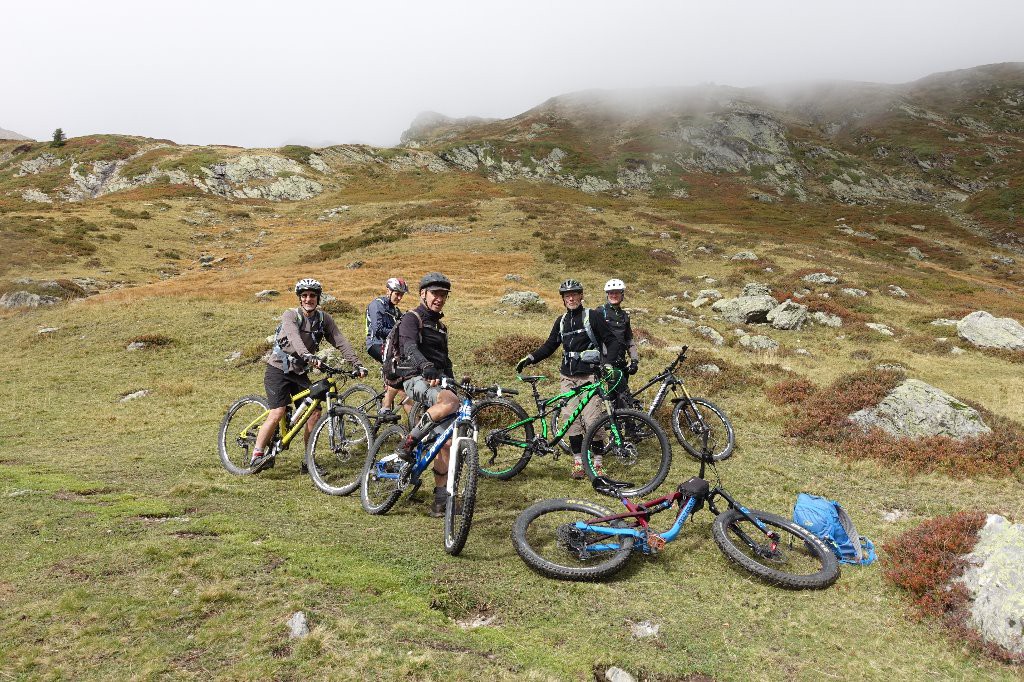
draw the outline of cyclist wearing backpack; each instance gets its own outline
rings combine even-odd
[[[412,400],[424,403],[428,408],[421,420],[408,435],[396,454],[408,462],[413,459],[415,446],[441,422],[458,410],[460,402],[456,393],[440,388],[441,379],[454,377],[448,350],[448,331],[442,320],[442,310],[450,294],[451,281],[440,272],[432,272],[423,276],[419,284],[420,305],[402,316],[397,327],[397,348],[389,348],[385,355],[385,378],[394,382],[397,373],[405,392]],[[436,517],[442,516],[447,504],[448,493],[446,488],[451,441],[449,441],[434,459],[434,496],[429,515]],[[393,352],[396,369],[393,373],[388,366]]]
[[[365,311],[366,351],[373,359],[383,363],[383,347],[389,333],[401,317],[401,312],[397,305],[408,291],[408,286],[403,278],[392,277],[387,280],[386,285],[387,293],[372,300]],[[381,418],[392,417],[395,397],[400,391],[396,388],[386,384],[381,408],[378,413]]]
[[[626,288],[625,284],[622,280],[614,278],[605,283],[606,302],[594,310],[602,316],[619,343],[620,352],[617,357],[608,356],[611,364],[625,373],[614,391],[615,399],[624,407],[632,407],[622,402],[630,396],[628,377],[638,372],[639,354],[634,338],[629,314],[621,308]],[[628,364],[626,359],[627,353],[629,357]]]
[[[519,375],[526,366],[542,361],[550,356],[561,346],[563,350],[561,366],[561,392],[569,391],[591,381],[596,369],[594,365],[581,361],[581,353],[588,350],[604,350],[603,359],[617,358],[620,353],[620,343],[600,314],[593,314],[583,304],[583,285],[575,279],[567,279],[558,288],[567,312],[556,318],[549,337],[541,346],[519,361],[515,369]],[[582,457],[582,442],[585,431],[602,416],[600,401],[592,399],[585,407],[577,420],[571,424],[567,432],[573,456],[571,477],[575,479],[585,478]],[[575,397],[562,411],[566,415],[573,413],[580,399]],[[594,462],[598,475],[604,475],[600,455],[595,455]],[[603,444],[595,441],[594,448],[598,452],[603,449]]]
[[[324,338],[341,351],[344,358],[355,366],[363,377],[367,375],[367,370],[359,361],[352,347],[329,314],[318,309],[323,289],[319,280],[304,278],[297,282],[294,289],[299,301],[299,307],[285,311],[277,331],[273,350],[269,358],[264,380],[270,411],[256,438],[250,466],[255,473],[273,463],[274,454],[263,451],[285,413],[292,395],[311,386],[307,371],[310,366],[317,368],[321,362],[314,355]],[[314,413],[308,421],[305,436],[307,440],[318,415]]]

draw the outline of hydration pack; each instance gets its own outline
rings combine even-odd
[[[800,493],[793,509],[793,520],[825,542],[837,556],[841,563],[867,565],[873,563],[877,559],[872,542],[867,538],[858,534],[848,513],[838,502],[819,496],[804,493]]]
[[[403,381],[416,373],[416,368],[405,367],[401,366],[402,354],[399,336],[399,330],[401,319],[410,314],[416,317],[418,324],[418,341],[422,343],[423,320],[415,310],[411,310],[401,316],[398,321],[389,331],[382,348],[382,372],[384,381],[393,387],[399,387]]]
[[[293,372],[293,363],[296,358],[287,351],[290,344],[286,335],[282,335],[283,320],[278,326],[274,334],[274,343],[271,354],[282,363],[285,372]],[[317,315],[312,325],[311,333],[315,347],[318,347],[324,336],[323,322],[324,314],[322,310],[317,310]],[[296,308],[296,325],[301,331],[304,315]]]

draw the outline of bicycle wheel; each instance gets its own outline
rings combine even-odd
[[[475,403],[472,414],[477,429],[477,452],[481,454],[479,458],[479,471],[485,476],[505,480],[512,478],[525,468],[531,457],[525,446],[535,438],[532,422],[528,422],[513,429],[507,427],[528,417],[524,409],[514,401],[504,398],[491,398]]]
[[[671,448],[667,436],[661,426],[645,413],[634,410],[616,410],[610,415],[604,415],[588,429],[583,441],[584,467],[591,480],[602,474],[616,480],[633,482],[632,486],[623,490],[622,494],[630,497],[646,495],[656,489],[666,477],[671,463]]]
[[[359,383],[357,383],[349,387],[339,394],[338,401],[341,404],[355,409],[361,411],[366,414],[376,415],[381,406],[381,397],[378,391],[367,385]]]
[[[821,589],[835,582],[840,572],[837,558],[821,540],[796,523],[774,514],[750,509],[749,514],[779,536],[774,540],[768,538],[764,530],[752,523],[737,509],[730,509],[716,516],[712,526],[712,535],[722,552],[734,563],[772,584],[793,589]]]
[[[399,478],[404,462],[398,458],[395,452],[406,436],[406,431],[398,425],[391,425],[380,434],[368,451],[360,480],[360,502],[364,510],[373,515],[384,514],[392,508],[400,496]]]
[[[470,530],[473,515],[477,485],[478,458],[476,445],[471,439],[467,438],[460,441],[457,456],[449,460],[449,466],[454,468],[452,472],[452,492],[448,500],[444,518],[444,550],[451,555],[458,555],[464,547]]]
[[[268,408],[268,401],[262,396],[251,395],[240,398],[229,407],[220,425],[218,448],[221,463],[228,472],[235,475],[247,475],[253,473],[249,465],[256,438]]]
[[[518,516],[513,526],[512,537],[517,553],[532,568],[547,577],[566,580],[589,581],[607,577],[620,570],[628,559],[634,543],[634,537],[630,535],[614,536],[598,532],[576,529],[576,522],[581,521],[596,527],[627,528],[626,522],[618,520],[596,523],[593,519],[609,516],[614,513],[598,505],[583,501],[564,499],[542,500],[529,507]]]
[[[372,428],[362,412],[352,408],[335,405],[329,413],[324,413],[314,426],[305,455],[306,466],[313,483],[320,491],[330,495],[349,495],[359,486],[361,473],[365,464],[368,451],[373,442]]]
[[[699,461],[703,446],[703,434],[706,429],[709,436],[707,442],[714,461],[721,461],[732,455],[735,445],[735,437],[732,425],[722,410],[709,401],[702,398],[695,398],[689,401],[684,398],[676,403],[672,416],[672,428],[676,437],[690,456]]]

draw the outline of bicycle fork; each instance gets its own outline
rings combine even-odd
[[[478,434],[472,420],[472,404],[466,399],[461,405],[457,416],[449,460],[446,488],[449,496],[453,496],[455,492],[455,479],[457,468],[460,463],[461,447],[465,441],[475,442]],[[468,435],[458,435],[464,432],[467,425],[469,426]]]

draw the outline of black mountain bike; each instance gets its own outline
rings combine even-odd
[[[675,374],[679,364],[685,360],[688,346],[683,346],[675,360],[641,387],[633,391],[624,400],[620,398],[620,407],[645,412],[653,418],[657,410],[661,407],[670,391],[672,392],[672,430],[679,442],[693,459],[700,460],[705,434],[714,461],[722,461],[731,456],[735,447],[735,436],[733,426],[721,408],[708,400],[690,395],[682,379]],[[661,384],[646,410],[640,396],[656,384]],[[552,418],[552,427],[555,431],[561,416],[557,411]],[[563,448],[568,448],[567,444],[563,443]]]

